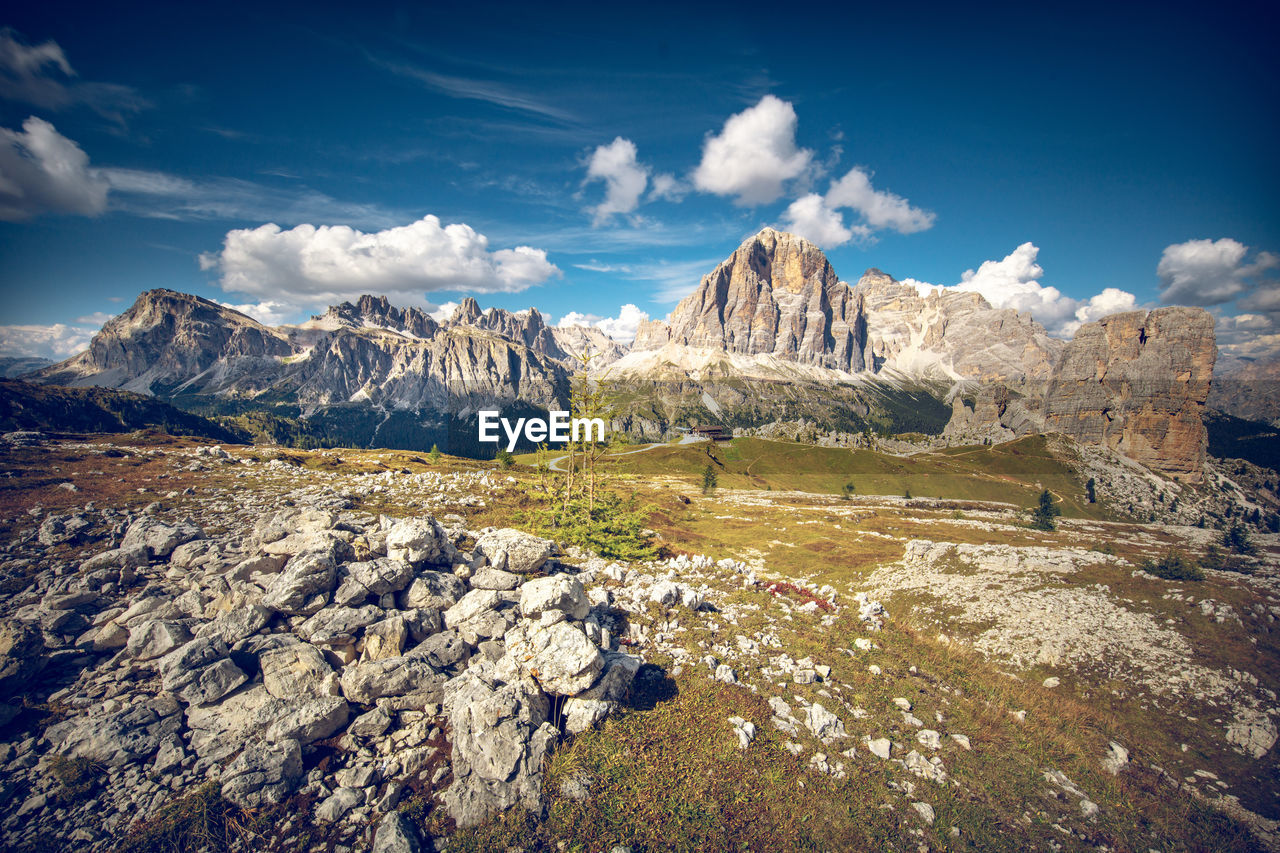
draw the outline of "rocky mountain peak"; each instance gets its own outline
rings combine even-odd
[[[39,381],[70,385],[99,385],[153,394],[153,386],[175,387],[208,369],[222,357],[269,358],[288,356],[295,350],[283,334],[239,312],[201,297],[160,288],[142,293],[131,307],[105,324],[86,352],[37,373]]]
[[[769,354],[804,363],[847,371],[863,369],[857,331],[858,307],[847,285],[840,282],[819,247],[793,234],[766,228],[744,241],[732,255],[701,280],[699,287],[676,307],[665,325],[646,323],[637,336],[635,349],[652,349],[671,343],[752,355]]]
[[[366,294],[359,297],[354,303],[346,302],[330,307],[324,315],[312,318],[313,323],[328,329],[344,327],[355,328],[374,328],[387,329],[420,338],[430,338],[440,329],[439,324],[422,310],[412,307],[401,309],[393,306],[385,296],[375,296]]]
[[[870,267],[863,274],[858,281],[858,285],[863,285],[867,287],[887,287],[901,284],[890,275],[875,267]]]
[[[473,297],[468,296],[463,298],[449,319],[449,325],[459,325],[472,324],[484,315],[478,303]]]

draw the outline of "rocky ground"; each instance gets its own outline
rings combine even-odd
[[[1280,614],[1280,543],[1265,534],[1253,576],[1218,572],[1200,584],[1165,582],[1137,570],[1138,557],[1175,543],[1202,549],[1211,535],[1201,528],[1067,521],[1059,533],[1033,542],[1017,514],[995,504],[952,513],[926,502],[733,491],[695,507],[721,527],[745,519],[760,538],[730,552],[702,554],[692,534],[655,562],[619,563],[514,528],[527,474],[388,451],[285,454],[169,441],[51,442],[35,437],[5,453],[5,540],[0,549],[0,838],[13,850],[238,850],[729,849],[717,833],[740,826],[742,843],[786,849],[1274,849],[1277,813],[1275,620]],[[809,524],[880,550],[875,560],[799,573],[771,565],[761,550]],[[651,484],[653,500],[670,499],[669,486]]]

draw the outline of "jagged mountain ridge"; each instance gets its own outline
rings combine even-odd
[[[482,312],[473,298],[465,298],[449,319],[441,323],[419,309],[393,307],[385,297],[368,296],[336,306],[298,326],[268,327],[241,313],[196,296],[165,290],[145,291],[130,309],[107,323],[86,352],[35,373],[38,381],[75,386],[102,386],[167,396],[182,394],[290,398],[307,407],[366,401],[391,408],[451,411],[459,398],[474,395],[547,404],[563,396],[579,352],[595,352],[600,363],[616,358],[623,350],[596,328],[551,328],[538,311],[512,312],[494,308]]]
[[[296,326],[269,327],[207,299],[163,290],[145,292],[128,311],[106,324],[85,353],[35,374],[43,382],[72,385],[101,385],[172,397],[189,394],[291,403],[307,413],[329,406],[370,404],[386,411],[425,411],[464,417],[482,404],[519,401],[536,407],[565,406],[571,376],[581,368],[580,353],[595,352],[591,365],[628,386],[633,411],[620,412],[616,426],[657,438],[673,424],[708,418],[744,427],[787,416],[815,416],[841,428],[941,429],[946,413],[930,410],[945,391],[997,383],[1012,390],[1013,404],[957,417],[1009,432],[1056,429],[1087,443],[1104,444],[1153,465],[1193,476],[1203,463],[1205,438],[1201,417],[1215,356],[1211,317],[1200,309],[1163,309],[1086,325],[1071,343],[1053,339],[1029,314],[992,307],[980,294],[936,289],[923,292],[873,268],[852,286],[838,279],[822,251],[802,238],[766,228],[745,241],[663,320],[643,323],[630,353],[595,328],[551,328],[537,309],[514,312],[482,308],[469,296],[444,321],[373,295],[339,305]]]
[[[873,267],[853,286],[839,280],[820,248],[802,238],[767,228],[745,240],[730,257],[702,279],[698,288],[678,304],[667,320],[642,323],[630,355],[617,368],[636,375],[665,362],[687,365],[704,359],[707,351],[752,357],[757,370],[766,372],[778,360],[850,374],[903,374],[917,377],[1011,381],[1046,378],[1063,345],[1027,314],[993,307],[979,294],[936,290],[925,295]]]

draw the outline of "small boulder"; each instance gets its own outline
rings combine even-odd
[[[515,529],[505,528],[487,532],[479,538],[474,549],[477,554],[483,555],[494,568],[520,574],[529,574],[541,570],[547,560],[557,553],[556,544],[550,540],[528,534]]]
[[[536,618],[545,613],[552,611],[561,611],[571,619],[578,620],[585,618],[591,608],[582,585],[576,578],[562,574],[551,576],[532,580],[522,586],[520,592],[520,603],[521,611],[525,618]]]
[[[224,798],[243,808],[253,808],[282,802],[291,792],[302,775],[303,769],[300,744],[296,740],[287,739],[277,742],[253,742],[248,745],[223,773],[221,793]]]
[[[263,605],[287,614],[310,615],[316,613],[326,605],[335,581],[337,568],[333,558],[327,555],[304,553],[290,559],[284,570],[275,577],[263,598]]]
[[[391,812],[384,817],[379,824],[375,835],[372,853],[421,853],[422,847],[416,832],[404,815],[398,812]]]
[[[448,565],[451,561],[452,547],[442,526],[429,516],[398,521],[387,532],[385,540],[388,558],[401,560],[415,567],[427,564]]]
[[[143,547],[153,559],[167,559],[178,546],[205,537],[202,529],[188,520],[177,525],[171,525],[151,516],[144,516],[130,525],[120,546],[123,551]]]

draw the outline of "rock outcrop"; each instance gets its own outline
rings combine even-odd
[[[347,832],[393,810],[407,785],[433,788],[458,827],[474,826],[510,808],[542,809],[544,760],[565,732],[585,732],[627,698],[641,659],[618,649],[626,627],[595,573],[564,564],[555,542],[511,528],[466,531],[459,516],[393,518],[344,511],[347,498],[298,496],[302,504],[275,509],[260,498],[256,517],[231,501],[235,521],[213,534],[187,520],[146,513],[122,519],[112,511],[110,530],[84,516],[51,516],[40,523],[58,534],[29,538],[48,548],[86,548],[78,564],[50,570],[43,595],[0,598],[0,726],[13,719],[41,688],[38,677],[51,659],[85,668],[60,695],[71,700],[64,719],[48,723],[40,737],[49,756],[106,766],[107,835],[87,834],[93,849],[108,849],[110,836],[165,802],[152,796],[215,780],[223,798],[245,809],[270,808],[302,793],[315,795],[314,822]],[[34,822],[55,817],[34,797],[28,822],[6,821],[7,840],[35,849]],[[178,458],[186,466],[234,464],[201,448]],[[326,771],[313,769],[322,740],[336,763]],[[465,475],[470,491],[496,487],[487,476]],[[22,786],[52,787],[47,771]],[[146,804],[134,805],[138,785],[148,785]],[[649,594],[644,586],[632,595],[637,607]],[[407,835],[403,826],[385,831],[388,839]],[[105,536],[117,547],[93,551]]]
[[[1216,356],[1212,316],[1201,308],[1169,307],[1147,312],[1127,312],[1082,326],[1064,351],[1051,376],[1044,397],[1044,429],[1069,435],[1081,443],[1108,447],[1146,465],[1197,483],[1201,479],[1206,453],[1206,433],[1202,418]]]

